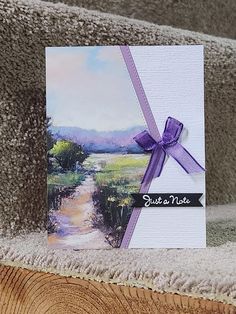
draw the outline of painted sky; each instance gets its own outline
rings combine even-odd
[[[145,124],[138,101],[122,56],[119,47],[59,47],[59,48],[46,48],[46,72],[47,94],[47,115],[52,117],[53,126],[75,126],[86,129],[94,129],[100,131],[106,131],[126,129],[135,126]]]

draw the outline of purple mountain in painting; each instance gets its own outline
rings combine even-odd
[[[132,153],[139,153],[143,152],[133,139],[133,137],[145,129],[145,126],[136,126],[125,130],[107,131],[102,131],[90,130],[82,129],[78,127],[57,127],[51,126],[50,128],[54,138],[57,140],[63,139],[70,140],[84,146],[83,147],[89,152],[100,153],[113,153],[117,152]]]

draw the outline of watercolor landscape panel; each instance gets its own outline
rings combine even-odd
[[[51,247],[57,248],[90,249],[119,247],[128,223],[132,210],[132,202],[131,193],[138,192],[142,178],[148,162],[148,157],[135,142],[133,137],[146,128],[145,122],[119,47],[81,47],[47,48],[46,53],[47,114],[47,150],[48,172],[48,242]]]

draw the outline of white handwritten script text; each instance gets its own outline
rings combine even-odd
[[[152,199],[149,194],[144,194],[143,196],[143,200],[146,201],[144,205],[146,207],[148,207],[152,205],[161,205],[168,206],[166,205],[172,206],[170,205],[177,206],[178,206],[186,204],[186,205],[190,204],[190,200],[185,196],[181,198],[177,196],[172,195],[168,195],[167,199],[160,196],[157,198]]]

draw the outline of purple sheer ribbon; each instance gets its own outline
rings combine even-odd
[[[148,166],[143,178],[142,183],[145,185],[149,185],[153,178],[159,177],[162,171],[166,155],[172,156],[188,174],[199,173],[205,171],[201,166],[194,158],[178,141],[181,134],[183,128],[183,124],[177,120],[171,117],[168,117],[162,137],[161,141],[156,141],[146,130],[140,133],[133,138],[144,150],[152,153]]]

